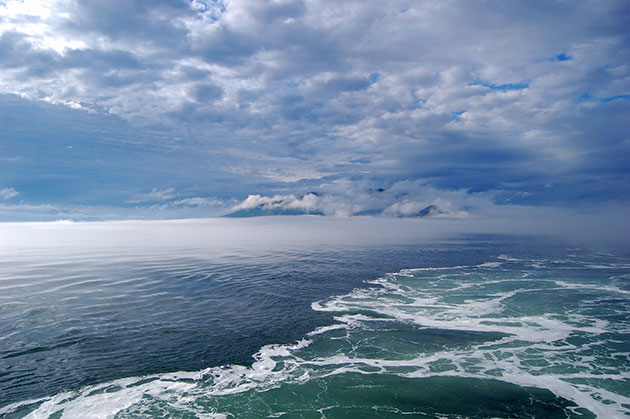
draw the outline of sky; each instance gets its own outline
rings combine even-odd
[[[0,0],[0,221],[159,219],[215,216],[255,208],[302,211],[336,217],[367,215],[407,218],[432,205],[431,217],[455,219],[492,217],[498,214],[536,214],[550,210],[613,214],[627,221],[630,197],[630,4],[625,0],[557,1],[257,0],[144,0],[28,1]]]

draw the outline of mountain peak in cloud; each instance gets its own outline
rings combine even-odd
[[[250,195],[242,202],[233,208],[234,211],[224,216],[229,217],[248,217],[272,215],[301,215],[305,214],[324,215],[318,208],[318,200],[320,195],[315,192],[309,192],[304,195],[298,196],[292,194],[288,195],[276,195],[269,197],[258,195]]]
[[[356,191],[352,194],[333,190],[329,193],[309,192],[303,195],[292,194],[268,196],[250,195],[243,201],[231,209],[234,210],[224,216],[229,217],[249,217],[279,215],[303,215],[308,214],[340,217],[359,216],[366,215],[405,218],[428,218],[459,219],[468,218],[469,214],[450,201],[440,197],[431,198],[430,194],[434,195],[438,192],[429,188],[413,188],[414,184],[396,184],[389,193],[383,188],[369,188],[363,191]],[[405,186],[410,190],[405,192]]]

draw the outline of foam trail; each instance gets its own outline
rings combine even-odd
[[[130,417],[162,413],[206,417],[223,417],[240,414],[225,406],[239,406],[239,395],[247,394],[247,400],[257,400],[266,391],[287,389],[288,394],[306,383],[355,374],[427,379],[439,377],[491,380],[548,390],[557,396],[575,403],[576,415],[581,407],[603,418],[626,417],[630,412],[630,399],[627,383],[630,378],[630,365],[627,353],[619,348],[630,331],[619,324],[629,320],[627,312],[614,324],[606,318],[629,302],[628,292],[612,284],[606,268],[591,267],[602,286],[593,286],[591,275],[582,280],[571,277],[577,265],[562,261],[536,261],[536,273],[531,272],[531,261],[505,255],[499,262],[490,261],[476,265],[410,269],[386,275],[348,293],[312,303],[314,310],[333,314],[335,323],[315,328],[302,339],[290,345],[265,345],[255,354],[252,366],[230,365],[191,372],[152,375],[116,380],[43,399],[15,403],[0,409],[0,416],[32,407],[26,418],[43,418],[60,413],[64,418],[86,415],[99,418]],[[303,401],[317,411],[317,399]],[[563,298],[572,303],[567,310],[562,304]],[[283,412],[275,411],[270,416],[280,416]]]

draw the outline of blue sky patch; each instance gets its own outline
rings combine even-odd
[[[616,100],[625,100],[630,99],[630,95],[626,94],[624,95],[620,95],[604,98],[600,99],[601,102],[605,103],[610,102]]]
[[[559,62],[565,61],[569,61],[573,58],[572,57],[563,52],[564,53],[562,53],[555,55],[553,59],[550,60],[552,61],[561,61]]]
[[[498,91],[523,90],[529,87],[529,83],[524,82],[520,83],[496,84],[481,81],[477,81],[469,84],[473,86],[478,85],[490,88],[490,89]]]

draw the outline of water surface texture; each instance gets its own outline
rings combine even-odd
[[[0,415],[8,417],[313,417],[511,417],[625,417],[630,416],[630,258],[626,250],[563,243],[533,237],[462,235],[403,243],[325,243],[321,241],[265,241],[263,246],[247,240],[195,242],[195,246],[103,242],[99,245],[64,239],[64,245],[22,245],[3,247],[0,276]]]

